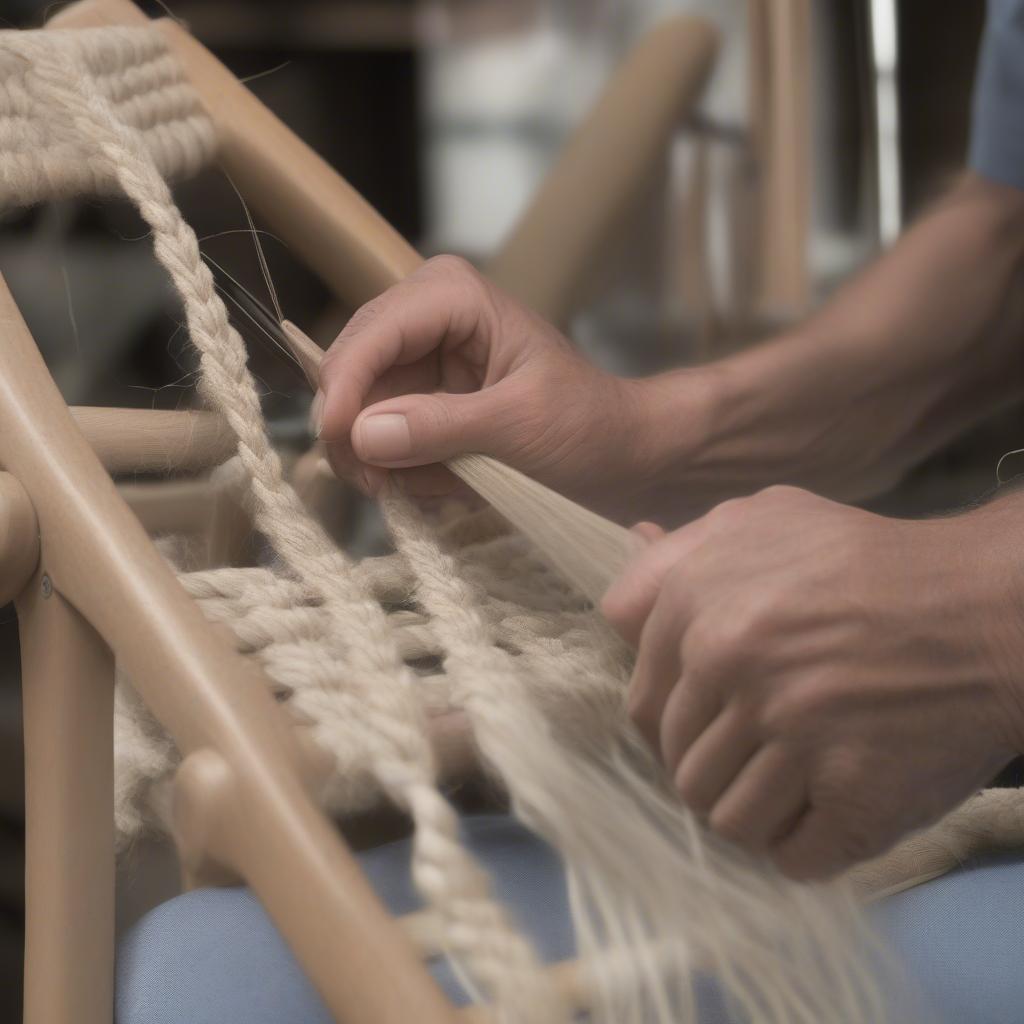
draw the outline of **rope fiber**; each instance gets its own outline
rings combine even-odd
[[[593,1001],[591,1021],[623,1024],[696,1021],[696,970],[714,976],[739,1019],[775,1024],[884,1021],[871,937],[848,885],[798,886],[709,834],[679,802],[629,722],[623,702],[631,657],[591,608],[628,553],[629,534],[488,460],[458,459],[455,469],[502,507],[511,531],[490,512],[434,523],[398,496],[383,503],[397,554],[357,564],[336,547],[290,487],[267,432],[242,340],[231,325],[193,232],[177,209],[165,179],[192,171],[213,153],[213,131],[157,29],[107,29],[0,33],[0,183],[8,206],[80,191],[121,192],[135,204],[151,229],[154,252],[174,283],[200,363],[202,395],[226,419],[237,438],[237,457],[221,471],[236,474],[274,558],[266,567],[183,573],[180,579],[211,620],[228,624],[240,649],[260,661],[291,712],[337,760],[324,800],[331,811],[368,805],[383,794],[414,821],[413,879],[425,902],[443,923],[447,953],[504,1022],[570,1021],[573,1015],[508,910],[494,899],[489,878],[460,842],[457,814],[439,790],[428,728],[431,715],[458,708],[468,717],[485,769],[507,789],[514,813],[558,850],[567,871],[577,940]],[[121,679],[117,703],[118,825],[126,838],[151,822],[148,810],[177,763],[174,747]],[[555,544],[546,524],[555,519],[574,544]]]

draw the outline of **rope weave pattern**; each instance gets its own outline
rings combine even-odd
[[[293,713],[337,759],[326,802],[337,810],[364,806],[381,793],[409,813],[415,824],[413,879],[442,924],[448,952],[467,973],[470,986],[508,1022],[568,1021],[569,1010],[504,909],[492,898],[489,879],[459,842],[457,815],[437,789],[427,714],[457,708],[467,713],[484,762],[507,787],[516,815],[555,845],[566,865],[578,942],[595,1002],[591,1020],[629,1024],[695,1021],[694,966],[713,972],[745,1019],[767,1022],[881,1022],[885,1017],[861,944],[865,938],[845,888],[813,889],[792,885],[709,836],[670,795],[652,758],[629,727],[622,704],[629,657],[579,597],[541,566],[523,539],[500,529],[486,513],[437,529],[401,498],[384,503],[398,554],[356,565],[335,547],[288,484],[266,430],[242,340],[231,326],[195,237],[172,201],[165,174],[188,171],[210,152],[212,134],[155,29],[105,29],[70,33],[0,33],[0,72],[18,83],[3,94],[32,98],[22,106],[46,152],[35,158],[9,115],[3,130],[19,137],[2,177],[6,198],[23,202],[78,189],[118,187],[138,208],[152,230],[153,247],[181,297],[190,334],[201,358],[202,391],[237,434],[237,467],[246,482],[255,524],[278,558],[275,567],[182,574],[182,583],[212,620],[229,624],[240,649],[258,659]],[[128,834],[144,825],[144,800],[175,767],[176,753],[124,684],[118,692],[118,825]],[[56,167],[70,152],[88,171]],[[40,182],[26,181],[29,159],[38,159]]]
[[[115,177],[107,165],[88,158],[90,147],[61,121],[50,116],[47,98],[39,93],[40,77],[32,72],[40,60],[56,60],[76,70],[85,89],[104,98],[119,121],[133,129],[163,178],[194,175],[211,157],[215,148],[215,132],[176,60],[167,51],[158,32],[112,28],[95,31],[56,31],[19,33],[19,44],[0,47],[0,205],[25,204],[79,193],[104,194],[116,191]]]
[[[468,966],[473,981],[514,1020],[544,1021],[561,1015],[560,1001],[527,942],[515,931],[502,907],[491,898],[488,879],[459,842],[457,816],[435,787],[433,759],[415,692],[415,679],[392,640],[383,609],[356,583],[347,560],[311,518],[283,476],[280,460],[267,437],[255,383],[247,368],[245,346],[229,320],[195,236],[178,211],[163,176],[134,127],[120,120],[108,99],[69,70],[69,59],[77,58],[80,70],[115,54],[164,45],[155,30],[142,29],[119,32],[119,45],[110,47],[103,29],[75,35],[76,50],[67,44],[50,51],[46,34],[16,33],[3,40],[12,52],[29,60],[30,91],[46,106],[49,117],[80,144],[102,178],[115,180],[151,227],[155,253],[170,275],[182,299],[190,335],[201,355],[202,388],[211,405],[223,413],[238,437],[238,457],[249,478],[256,526],[272,544],[290,574],[303,581],[331,618],[332,634],[345,642],[345,661],[324,660],[317,673],[322,686],[345,693],[350,712],[375,741],[367,746],[370,771],[395,803],[409,811],[417,827],[412,875],[421,893],[445,923],[452,954]],[[102,47],[91,49],[89,36],[101,38]]]

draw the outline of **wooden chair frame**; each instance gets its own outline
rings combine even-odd
[[[26,956],[24,1020],[33,1024],[110,1024],[113,1003],[114,889],[112,738],[114,661],[130,675],[141,698],[173,737],[184,757],[174,783],[175,838],[186,879],[196,885],[243,878],[257,894],[337,1020],[356,1024],[443,1024],[487,1010],[455,1011],[423,966],[423,921],[396,922],[381,905],[343,841],[310,796],[317,760],[288,725],[255,664],[240,656],[185,593],[108,475],[117,469],[203,468],[227,456],[232,442],[223,424],[211,414],[68,410],[8,290],[0,284],[0,596],[16,602],[21,637],[26,760]],[[418,267],[420,258],[351,187],[283,125],[180,25],[163,19],[158,23],[217,126],[220,164],[268,223],[350,305],[359,305]],[[532,258],[543,256],[559,287],[524,276],[519,296],[558,316],[590,256],[579,240],[598,246],[637,187],[645,159],[695,100],[714,58],[714,32],[703,20],[682,19],[664,27],[645,57],[637,54],[605,95],[605,108],[583,126],[506,252],[506,267],[533,244],[560,196],[578,197],[582,180],[600,187],[596,203],[574,204]],[[64,28],[147,22],[129,0],[82,0],[50,23]],[[660,98],[647,117],[635,103],[645,88]]]

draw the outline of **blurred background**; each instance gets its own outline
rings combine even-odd
[[[611,243],[587,261],[568,299],[551,312],[593,359],[618,372],[634,375],[715,358],[795,321],[884,246],[951,182],[963,165],[976,52],[984,15],[984,0],[939,5],[923,0],[301,0],[172,0],[173,11],[280,117],[332,164],[424,255],[455,251],[486,269],[500,266],[506,244],[561,151],[639,39],[673,13],[700,13],[719,25],[722,42],[698,113],[673,123]],[[175,408],[194,404],[195,367],[176,304],[137,217],[121,204],[81,200],[4,213],[0,222],[0,266],[69,404]],[[10,607],[0,614],[0,1019],[19,1020],[22,901],[22,773],[16,624]],[[984,426],[933,458],[873,506],[895,514],[918,515],[954,506],[992,487],[997,457],[1024,437],[1019,411]],[[269,304],[244,206],[223,176],[211,171],[176,192],[209,257]],[[282,310],[325,346],[350,315],[269,231],[260,235]],[[274,431],[283,445],[306,446],[309,394],[297,372],[265,339],[247,334]],[[28,0],[0,0],[4,27],[37,27],[56,5]],[[368,546],[374,535],[365,511],[355,507],[345,527]]]

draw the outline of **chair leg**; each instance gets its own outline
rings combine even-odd
[[[113,658],[101,639],[40,573],[18,601],[24,701],[26,813],[26,871],[25,1024],[110,1024],[113,1018],[114,911],[113,749]]]

